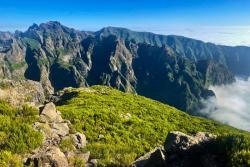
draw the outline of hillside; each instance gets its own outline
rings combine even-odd
[[[223,156],[229,158],[236,153],[235,159],[240,160],[245,159],[241,162],[242,164],[249,154],[245,153],[250,148],[248,141],[249,133],[221,124],[217,122],[197,117],[191,116],[175,108],[147,98],[133,94],[125,93],[119,91],[108,87],[100,86],[96,86],[89,88],[72,89],[72,88],[66,89],[60,93],[57,109],[61,111],[64,118],[71,121],[75,130],[82,132],[86,135],[88,142],[87,149],[91,151],[91,157],[99,159],[99,165],[120,166],[126,166],[132,163],[138,157],[158,146],[162,145],[167,135],[171,131],[180,131],[189,134],[195,134],[198,132],[209,132],[216,135],[233,135],[233,138],[227,138],[220,143],[220,147],[224,152]],[[243,137],[237,138],[238,135]],[[235,144],[229,144],[230,142]]]
[[[161,35],[145,32],[137,32],[122,28],[107,27],[95,32],[80,31],[62,25],[58,22],[49,22],[38,25],[34,24],[26,32],[6,33],[0,33],[0,78],[20,80],[27,79],[40,82],[44,88],[46,95],[52,94],[56,91],[68,87],[86,87],[94,85],[104,85],[113,87],[126,92],[131,92],[154,99],[192,113],[198,108],[200,99],[209,97],[214,94],[208,90],[209,85],[220,84],[228,84],[234,82],[234,75],[246,75],[250,74],[247,67],[241,70],[241,66],[245,67],[249,60],[249,49],[240,47],[235,48],[220,46],[192,39],[179,36],[171,36]],[[199,68],[200,61],[206,64],[203,68]]]
[[[21,108],[17,108],[8,104],[7,102],[0,100],[0,167],[7,167],[11,166],[16,167],[23,167],[23,158],[29,153],[41,145],[43,139],[42,134],[36,131],[32,127],[33,123],[38,120],[38,114],[39,114],[38,110],[27,105],[23,105]]]

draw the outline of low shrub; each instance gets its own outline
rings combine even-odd
[[[162,145],[167,135],[171,131],[180,131],[189,134],[193,134],[201,131],[204,132],[208,132],[219,135],[236,134],[250,134],[231,127],[210,120],[192,116],[180,111],[175,108],[150,99],[133,94],[125,93],[119,91],[108,87],[100,86],[95,86],[88,89],[75,89],[67,90],[62,99],[58,104],[58,110],[62,111],[63,118],[70,120],[75,130],[85,133],[89,142],[87,149],[90,151],[93,158],[101,159],[98,165],[105,166],[127,166],[138,157],[149,151],[155,147]]]

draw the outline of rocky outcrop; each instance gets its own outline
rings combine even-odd
[[[40,121],[34,124],[34,128],[42,133],[44,137],[43,143],[41,147],[33,151],[34,152],[30,155],[28,157],[25,164],[27,165],[31,165],[35,167],[67,167],[74,166],[77,162],[82,165],[89,166],[95,166],[91,161],[90,156],[90,152],[82,152],[81,149],[85,147],[87,143],[86,138],[84,134],[78,132],[74,133],[70,131],[71,122],[64,120],[61,116],[61,112],[57,111],[55,105],[51,102],[45,105],[41,110],[40,117]],[[63,144],[67,140],[67,145]],[[76,157],[78,161],[75,161]]]
[[[195,136],[190,136],[178,131],[176,132],[170,132],[168,135],[164,145],[164,149],[168,152],[173,153],[177,152],[176,153],[188,150],[189,149],[195,145],[197,145],[203,142],[206,142],[214,138],[215,138],[215,136],[211,134],[202,132],[197,133]]]
[[[158,147],[160,148],[156,148],[152,151],[139,158],[134,162],[132,166],[135,167],[165,167],[166,165],[166,159],[165,154],[162,148]]]
[[[57,147],[55,146],[50,146],[52,147],[48,147],[42,152],[38,153],[35,155],[31,157],[27,160],[26,165],[31,165],[37,167],[68,167],[69,165],[66,157],[62,151]]]
[[[190,136],[185,134],[181,132],[174,131],[169,133],[164,144],[164,147],[157,148],[143,156],[137,159],[131,166],[138,167],[197,167],[212,167],[223,166],[219,159],[218,161],[218,156],[211,153],[206,150],[206,146],[211,142],[216,139],[216,136],[208,133],[200,132],[194,136]]]
[[[23,80],[17,81],[13,80],[9,80],[3,79],[5,80],[0,80],[0,99],[4,100],[8,102],[14,106],[20,106],[24,104],[28,104],[32,106],[38,106],[44,103],[45,101],[45,97],[44,90],[41,84],[38,82],[33,81],[29,80]]]

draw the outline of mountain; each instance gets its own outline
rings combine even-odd
[[[250,51],[249,47],[235,47],[221,46],[192,39],[179,36],[167,36],[144,32],[137,32],[122,28],[107,27],[95,32],[79,31],[62,25],[58,22],[49,22],[38,25],[34,24],[26,32],[15,32],[15,34],[5,33],[0,33],[0,78],[14,79],[18,80],[27,79],[40,82],[43,86],[47,95],[51,94],[66,87],[86,87],[94,85],[104,85],[111,86],[123,91],[136,93],[171,105],[188,112],[193,113],[199,106],[199,102],[201,98],[206,98],[214,95],[212,91],[208,90],[209,86],[215,84],[226,84],[234,82],[234,75],[250,75],[250,70],[247,65],[250,61],[249,55]]]

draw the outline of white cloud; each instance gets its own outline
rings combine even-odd
[[[205,101],[204,102],[205,108],[200,111],[200,112],[204,114],[204,113],[210,118],[218,121],[224,123],[228,124],[237,128],[250,131],[250,82],[249,78],[248,80],[236,79],[238,80],[234,83],[230,85],[218,86],[211,87],[211,91],[212,89],[215,93],[217,98],[211,98]]]
[[[191,27],[181,26],[171,26],[167,27],[161,28],[144,27],[143,29],[137,28],[136,29],[136,30],[143,31],[151,31],[155,33],[162,34],[170,35],[171,34],[176,35],[180,35],[196,39],[202,40],[206,42],[210,42],[214,43],[219,44],[234,46],[239,45],[250,46],[250,26],[195,26]]]

